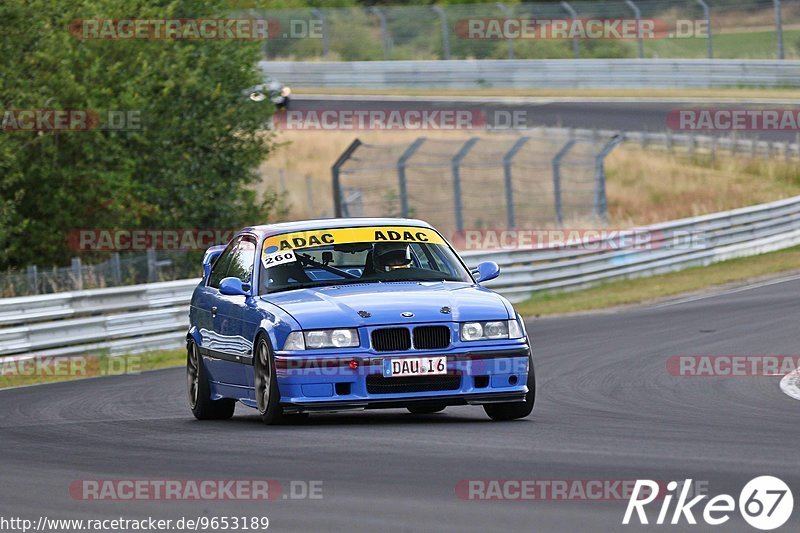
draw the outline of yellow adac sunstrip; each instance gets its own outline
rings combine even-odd
[[[265,240],[262,250],[262,255],[274,253],[280,251],[291,250],[336,244],[344,244],[366,242],[391,242],[414,243],[446,244],[444,240],[435,230],[427,228],[404,226],[376,226],[372,227],[340,228],[315,230],[289,233],[272,236]]]

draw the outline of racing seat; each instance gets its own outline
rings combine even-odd
[[[290,285],[292,280],[296,283],[306,283],[312,281],[300,264],[297,262],[292,262],[268,269],[270,285],[283,286]]]

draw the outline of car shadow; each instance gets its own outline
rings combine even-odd
[[[447,411],[433,414],[414,414],[397,410],[373,410],[351,412],[311,414],[309,417],[278,426],[282,428],[295,428],[329,426],[357,426],[372,425],[391,426],[440,425],[489,424],[493,423],[479,407],[472,416],[468,415],[469,411],[465,411],[449,413]],[[263,425],[261,419],[256,415],[238,413],[228,422],[246,424],[256,424]]]
[[[476,417],[450,416],[445,412],[425,415],[417,415],[397,410],[384,412],[368,411],[312,414],[306,418],[302,418],[280,426],[286,428],[294,428],[321,426],[396,425],[438,424],[470,424],[487,421],[481,418],[482,412],[476,413]],[[232,421],[239,421],[243,423],[251,423],[264,424],[257,415],[245,415],[233,417]]]

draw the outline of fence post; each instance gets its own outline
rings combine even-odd
[[[306,191],[307,211],[311,217],[315,217],[314,203],[313,194],[312,183],[312,179],[310,175],[306,173],[305,178]]]
[[[497,2],[496,5],[502,12],[504,16],[508,19],[512,18],[513,15],[511,9],[502,2]],[[514,59],[514,52],[513,39],[510,35],[507,39],[508,53],[508,59]]]
[[[409,159],[413,156],[426,140],[426,137],[419,137],[408,147],[398,160],[397,164],[398,182],[401,207],[401,215],[404,219],[409,217],[409,212],[407,188],[406,177],[406,166]]]
[[[31,293],[35,295],[39,293],[38,286],[38,267],[35,265],[28,265],[27,270],[28,284],[31,289]]]
[[[439,16],[440,20],[443,49],[443,59],[448,60],[450,59],[449,30],[448,25],[447,14],[440,5],[433,5],[432,10]]]
[[[340,180],[340,169],[351,157],[356,150],[362,143],[357,137],[339,157],[332,167],[332,180],[334,211],[334,217],[339,218],[343,217],[342,200],[342,192]]]
[[[774,4],[775,18],[776,31],[777,37],[777,45],[778,59],[782,60],[785,59],[784,46],[783,34],[782,25],[782,21],[781,0],[773,0]]]
[[[696,0],[697,3],[703,8],[704,16],[705,17],[708,30],[707,41],[707,56],[709,59],[713,59],[712,36],[710,9],[708,5],[705,0]]]
[[[121,265],[120,260],[120,256],[119,252],[115,252],[111,254],[110,263],[113,282],[116,287],[122,284]]]
[[[554,205],[557,222],[559,225],[563,224],[562,198],[561,193],[561,164],[563,159],[577,142],[577,140],[573,138],[568,140],[561,149],[557,152],[552,161],[553,184],[554,194]]]
[[[152,283],[158,281],[158,268],[156,254],[155,250],[152,248],[148,248],[146,251],[147,267],[147,275],[148,283]]]
[[[633,10],[637,25],[638,54],[638,56],[640,59],[644,58],[644,51],[642,30],[641,23],[641,12],[637,5],[631,0],[626,0],[626,4]]]
[[[390,46],[390,41],[388,33],[388,28],[386,18],[384,12],[378,7],[374,6],[369,8],[369,11],[377,16],[380,22],[381,33],[383,45],[383,52],[384,60],[388,60],[389,56]]]
[[[312,13],[314,17],[321,21],[322,40],[323,48],[323,58],[328,59],[329,55],[329,41],[328,26],[327,21],[322,10],[318,8],[313,8]]]
[[[72,273],[75,283],[75,290],[82,290],[83,286],[82,271],[82,267],[80,258],[75,257],[71,259],[71,269]]]
[[[466,141],[451,160],[451,166],[453,181],[454,202],[456,227],[457,231],[463,231],[464,227],[463,221],[462,198],[461,193],[460,170],[460,164],[479,139],[478,137],[473,137]]]
[[[596,156],[595,161],[595,193],[593,211],[595,216],[607,224],[608,220],[607,201],[605,183],[606,179],[604,165],[605,159],[615,147],[624,141],[624,135],[618,133],[610,139]]]
[[[565,1],[561,1],[560,6],[569,14],[572,19],[577,19],[578,15],[571,5]],[[573,38],[573,50],[575,58],[579,59],[580,57],[579,38],[576,34]]]
[[[516,225],[515,216],[513,184],[512,173],[511,168],[513,159],[522,148],[529,140],[530,137],[521,137],[503,157],[503,162],[505,185],[507,212],[507,223],[508,229],[514,229]]]
[[[279,184],[280,192],[281,194],[285,194],[287,193],[287,189],[285,173],[285,169],[281,168],[279,170]]]

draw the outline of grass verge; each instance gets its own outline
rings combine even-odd
[[[644,278],[616,281],[592,288],[573,292],[550,292],[538,294],[515,306],[519,313],[527,317],[575,313],[657,301],[680,295],[713,289],[728,285],[800,269],[800,246],[752,257],[735,259],[718,263],[705,267],[694,267],[678,272]]]
[[[10,358],[0,359],[0,389],[45,383],[124,374],[136,374],[144,371],[181,366],[186,362],[186,349],[177,349],[137,354],[132,354],[112,357],[106,354],[88,354],[21,361],[14,361]]]

